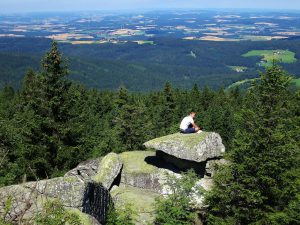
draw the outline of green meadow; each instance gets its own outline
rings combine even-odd
[[[258,56],[262,57],[261,62],[258,63],[258,65],[266,67],[271,65],[273,60],[275,59],[277,61],[281,63],[293,63],[297,61],[297,60],[295,57],[295,53],[291,51],[287,50],[253,50],[241,55],[244,57],[249,57]]]
[[[293,84],[291,85],[293,85],[298,89],[300,89],[300,78],[296,79],[293,79],[291,83]]]

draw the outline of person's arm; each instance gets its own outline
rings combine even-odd
[[[197,124],[193,123],[192,122],[192,126],[195,128],[199,129],[200,131],[200,128]]]
[[[195,123],[193,119],[192,119],[191,123],[193,127],[194,128],[198,130],[200,130],[200,127],[196,124]]]

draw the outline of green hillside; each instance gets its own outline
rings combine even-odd
[[[233,90],[235,88],[239,88],[243,90],[250,88],[253,85],[257,82],[259,82],[259,80],[258,78],[255,78],[251,79],[247,79],[236,82],[230,85],[225,89],[229,90]],[[296,78],[298,79],[292,79],[291,83],[291,88],[294,89],[300,90],[300,78]]]
[[[175,87],[186,89],[191,88],[195,83],[200,87],[208,86],[214,89],[228,86],[240,80],[258,78],[258,71],[264,69],[257,64],[263,56],[255,56],[251,49],[265,49],[263,54],[273,52],[273,49],[290,49],[282,55],[282,62],[291,62],[281,64],[285,70],[292,74],[297,75],[300,70],[300,61],[295,59],[300,53],[300,40],[292,40],[261,42],[244,41],[240,42],[218,42],[185,40],[170,38],[156,38],[148,41],[156,44],[142,44],[131,42],[120,44],[80,44],[74,45],[67,43],[60,43],[59,48],[68,59],[72,79],[92,88],[114,90],[123,85],[132,91],[146,92],[161,89],[166,82],[170,82]],[[18,88],[25,71],[28,67],[39,68],[40,58],[49,47],[51,40],[39,38],[0,38],[0,86],[9,85]],[[253,57],[242,57],[245,52]]]
[[[262,57],[261,61],[258,64],[258,65],[266,67],[271,65],[273,60],[275,60],[281,63],[293,63],[297,61],[297,60],[295,57],[295,53],[291,51],[287,50],[252,50],[243,55],[243,57],[249,57],[258,56]]]

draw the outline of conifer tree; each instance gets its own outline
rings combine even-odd
[[[142,117],[145,113],[143,104],[137,104],[128,93],[124,86],[119,89],[117,100],[116,98],[116,112],[115,125],[114,129],[117,136],[118,140],[120,140],[120,147],[119,152],[121,149],[126,150],[137,150],[142,148],[142,144],[144,139],[145,131],[145,124],[142,119]]]
[[[47,52],[42,62],[42,73],[30,71],[27,73],[19,100],[18,111],[15,116],[15,120],[16,126],[20,128],[20,132],[24,137],[26,145],[24,152],[20,153],[20,157],[23,158],[23,163],[28,169],[29,179],[34,179],[35,175],[41,178],[54,175],[59,171],[63,170],[76,165],[76,149],[73,145],[73,141],[70,140],[69,129],[66,124],[70,118],[69,112],[71,107],[68,103],[68,94],[70,83],[64,78],[67,74],[67,68],[61,54],[58,50],[57,44],[54,42],[49,52]]]
[[[251,89],[251,93],[247,97],[248,100],[239,116],[239,122],[240,126],[236,134],[232,150],[229,155],[232,164],[220,168],[218,174],[215,178],[215,188],[207,195],[207,202],[209,206],[208,224],[299,224],[299,216],[289,216],[299,209],[299,139],[295,139],[297,133],[299,133],[299,124],[295,123],[295,119],[296,113],[293,106],[296,103],[291,101],[291,95],[288,88],[290,77],[275,63],[272,67],[267,69],[265,73],[261,74],[261,82]]]
[[[161,131],[161,135],[173,132],[178,129],[178,124],[177,126],[178,121],[175,122],[176,106],[175,98],[174,97],[174,93],[170,83],[166,82],[163,92],[161,97],[159,118],[157,118],[157,125]]]

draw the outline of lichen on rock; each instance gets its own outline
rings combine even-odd
[[[101,183],[105,188],[110,189],[115,179],[119,174],[122,167],[122,162],[120,159],[119,155],[118,155],[115,153],[108,153],[101,161],[101,163],[96,174],[92,178],[92,180],[98,183]]]
[[[157,169],[158,168],[146,162],[146,159],[151,157],[155,157],[155,152],[153,151],[131,151],[129,152],[124,152],[120,154],[120,157],[122,161],[124,166],[123,169],[124,173],[128,173],[132,174],[137,173],[135,174],[146,173],[152,173],[156,171]]]
[[[101,165],[102,157],[101,158],[91,159],[93,160],[88,160],[81,162],[78,166],[71,170],[67,172],[64,176],[65,177],[75,176],[82,180],[83,181],[90,181],[92,177],[96,175],[99,167]]]

